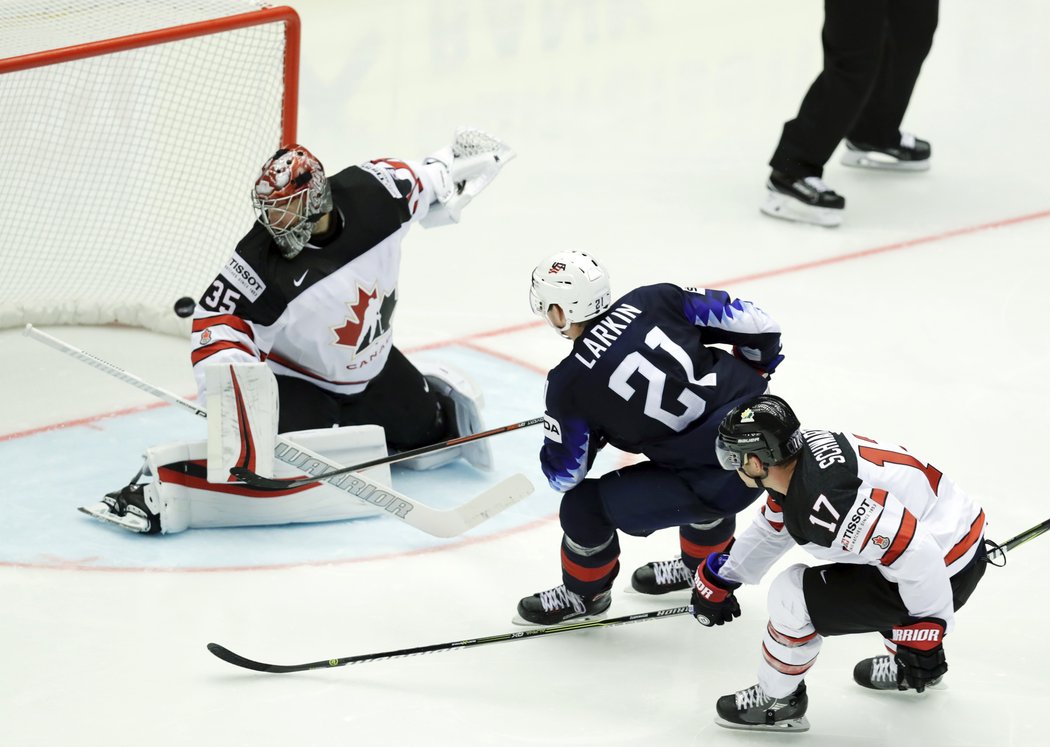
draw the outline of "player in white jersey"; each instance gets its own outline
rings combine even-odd
[[[420,161],[382,157],[327,176],[319,160],[300,144],[279,149],[263,166],[251,192],[258,219],[197,303],[192,326],[191,356],[202,406],[206,400],[206,372],[213,366],[264,362],[275,377],[278,397],[277,432],[284,433],[344,426],[381,426],[389,451],[405,451],[481,430],[480,393],[468,378],[444,366],[415,367],[393,344],[392,319],[397,300],[402,240],[412,223],[436,226],[457,222],[463,209],[515,154],[504,143],[476,129],[460,129],[451,145]],[[166,502],[135,485],[138,477],[128,487],[107,496],[98,518],[124,519],[130,511],[136,518],[131,527],[148,533],[179,531],[172,526],[163,526],[154,504]],[[487,444],[480,441],[427,455],[405,465],[428,469],[461,455],[482,470],[492,466]],[[186,488],[209,492],[203,466],[185,455],[174,467],[148,459],[146,473],[176,475]],[[234,510],[195,524],[191,511],[190,525],[224,526],[245,523],[244,511]],[[330,520],[331,513],[297,507],[293,521]],[[222,495],[201,496],[213,502],[236,488],[222,484]]]
[[[720,698],[716,705],[719,725],[745,729],[798,730],[808,729],[805,675],[814,664],[825,636],[881,632],[890,655],[863,660],[853,669],[856,683],[876,690],[922,690],[938,682],[947,670],[942,638],[954,628],[956,611],[965,603],[985,572],[985,511],[929,462],[899,446],[855,435],[818,430],[803,430],[790,406],[777,396],[763,395],[735,407],[721,421],[716,447],[723,468],[735,471],[745,484],[765,488],[769,496],[755,521],[724,554],[713,555],[697,570],[692,601],[694,614],[703,625],[727,623],[741,613],[733,592],[742,583],[757,583],[770,568],[795,543],[830,565],[793,565],[775,577],[768,594],[769,620],[764,637],[757,685]]]

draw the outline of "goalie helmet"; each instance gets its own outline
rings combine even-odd
[[[761,395],[732,409],[720,423],[716,440],[716,452],[721,466],[727,470],[739,470],[748,455],[755,455],[765,468],[785,462],[797,454],[802,446],[802,436],[798,419],[789,405],[782,399],[773,395]]]
[[[263,166],[252,192],[253,205],[258,219],[274,238],[283,256],[288,259],[294,258],[308,242],[316,222],[333,209],[331,190],[321,164],[305,147],[293,145],[278,150]]]
[[[531,282],[530,299],[533,312],[543,317],[564,336],[571,324],[587,321],[601,314],[611,306],[611,293],[609,275],[606,269],[588,254],[578,251],[563,251],[549,257],[533,269]],[[547,314],[552,305],[559,305],[566,319],[563,327],[557,327]]]

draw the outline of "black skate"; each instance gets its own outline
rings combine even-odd
[[[908,690],[912,689],[905,683],[898,683],[898,669],[894,657],[887,655],[883,655],[859,661],[853,671],[853,677],[857,684],[870,689],[887,691]],[[943,678],[939,677],[928,682],[925,687],[932,687],[938,685]]]
[[[805,718],[808,702],[805,683],[801,682],[793,693],[785,697],[776,698],[766,695],[759,684],[738,692],[720,697],[717,702],[716,709],[719,717],[715,721],[718,725],[734,729],[760,730],[790,732],[801,732],[809,729],[809,721]]]
[[[91,506],[79,507],[80,511],[93,517],[122,527],[130,531],[149,534],[156,534],[161,532],[160,516],[149,507],[144,492],[145,484],[132,483],[117,491],[106,494],[101,502]]]
[[[670,592],[691,589],[694,572],[686,567],[680,557],[672,560],[651,562],[636,569],[631,578],[631,587],[640,594],[659,595]]]
[[[845,165],[872,169],[906,171],[919,171],[928,170],[930,166],[931,147],[929,142],[917,138],[909,133],[901,133],[900,145],[895,146],[881,147],[866,143],[849,140],[845,140],[846,148],[840,161]]]
[[[582,621],[602,616],[611,604],[611,591],[607,590],[592,596],[584,597],[566,589],[563,584],[554,588],[521,599],[517,608],[517,615],[513,620],[514,624],[547,626],[555,625],[571,620]]]
[[[761,207],[761,212],[772,217],[830,227],[841,225],[846,199],[833,191],[818,177],[795,178],[774,169],[767,182],[767,195],[765,203]]]

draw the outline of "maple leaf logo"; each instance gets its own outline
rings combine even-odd
[[[347,304],[350,313],[344,326],[332,329],[336,336],[335,344],[353,348],[355,356],[389,331],[396,300],[396,288],[389,295],[384,294],[380,303],[374,303],[379,297],[378,288],[370,290],[358,286],[356,302]]]

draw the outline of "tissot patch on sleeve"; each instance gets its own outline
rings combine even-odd
[[[881,505],[866,498],[855,503],[852,508],[849,515],[843,523],[840,532],[840,543],[843,550],[847,552],[853,552],[858,551],[868,535],[871,529],[878,520],[883,510]]]
[[[230,283],[234,287],[252,302],[256,301],[266,289],[266,285],[254,269],[240,255],[235,252],[230,258],[221,273]]]

